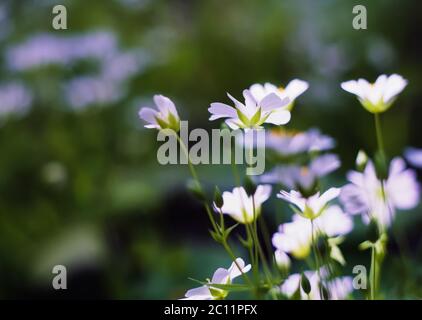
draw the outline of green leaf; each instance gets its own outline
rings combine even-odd
[[[237,223],[232,226],[226,229],[224,233],[225,237],[227,238],[232,231],[240,224],[238,223]]]
[[[250,124],[250,122],[248,118],[238,109],[236,109],[238,117],[245,126],[249,126]]]
[[[216,185],[214,192],[214,202],[216,206],[216,207],[221,209],[224,203],[222,195],[218,187]]]
[[[300,284],[303,290],[306,294],[309,294],[311,291],[311,285],[308,279],[305,274],[302,273],[301,277],[301,281]]]
[[[359,249],[362,250],[366,250],[371,248],[375,245],[372,242],[367,240],[367,241],[362,242],[359,246]]]
[[[259,126],[259,122],[261,118],[261,109],[259,106],[258,110],[251,119],[250,122],[251,125],[256,125],[258,124]]]
[[[212,287],[223,290],[232,291],[246,291],[250,290],[250,286],[243,284],[219,284],[207,283],[203,283],[206,285],[210,287]]]

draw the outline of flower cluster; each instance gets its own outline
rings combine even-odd
[[[233,105],[217,102],[211,103],[209,109],[211,121],[222,119],[232,130],[241,129],[246,131],[261,129],[267,124],[273,126],[266,131],[266,148],[271,152],[272,168],[253,180],[246,178],[243,184],[221,194],[217,187],[211,206],[208,200],[194,167],[189,163],[195,183],[195,191],[205,206],[212,226],[211,234],[214,240],[221,244],[233,262],[229,269],[218,268],[211,280],[204,281],[200,287],[187,291],[184,299],[223,299],[231,292],[238,290],[248,290],[258,298],[265,297],[295,299],[345,299],[352,296],[352,277],[339,274],[336,270],[347,262],[339,246],[353,229],[355,215],[360,214],[365,224],[375,223],[378,228],[378,240],[374,242],[364,241],[359,248],[372,250],[370,289],[369,298],[377,298],[380,266],[386,253],[387,231],[392,224],[397,211],[412,209],[419,204],[420,190],[415,171],[406,167],[403,159],[399,157],[393,158],[389,165],[383,142],[379,114],[388,110],[408,82],[400,76],[395,74],[390,76],[381,75],[373,85],[363,79],[347,81],[340,85],[343,89],[356,95],[363,107],[375,116],[378,147],[374,161],[363,152],[359,152],[356,162],[356,170],[347,174],[348,184],[342,187],[323,188],[323,179],[341,166],[340,158],[331,151],[335,146],[334,138],[321,134],[317,128],[302,132],[296,132],[279,127],[290,121],[296,99],[308,89],[308,83],[298,79],[293,80],[284,88],[268,83],[253,85],[243,91],[244,103],[227,94]],[[154,101],[158,110],[143,107],[139,112],[140,118],[147,122],[145,128],[172,129],[177,134],[180,127],[180,119],[174,103],[167,97],[156,95]],[[258,225],[265,225],[264,204],[278,185],[282,187],[276,197],[289,205],[293,212],[290,220],[280,224],[271,237],[273,248],[265,248],[261,243],[261,238],[267,236],[263,228],[260,235]],[[228,239],[241,226],[243,230],[238,236],[239,244],[249,256],[251,264],[246,265],[243,259],[237,257]],[[422,151],[409,147],[404,155],[412,166],[422,167]],[[232,284],[233,279],[241,275],[245,284]],[[307,261],[309,270],[303,271],[302,261]],[[297,272],[289,274],[291,268],[299,266]],[[228,215],[233,220],[230,225],[226,220]],[[253,276],[247,274],[251,269]]]

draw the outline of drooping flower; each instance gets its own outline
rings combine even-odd
[[[140,109],[139,113],[139,117],[148,123],[145,127],[147,128],[164,129],[171,129],[178,132],[180,128],[180,119],[174,103],[168,98],[162,95],[155,95],[153,99],[159,111],[146,107]]]
[[[290,81],[285,88],[281,87],[278,87],[273,84],[269,83],[261,84],[253,84],[249,89],[254,98],[258,101],[260,101],[270,94],[273,93],[277,94],[281,98],[288,97],[290,101],[286,108],[289,110],[292,110],[295,99],[302,94],[307,90],[309,86],[307,82],[299,79],[295,79]]]
[[[405,157],[406,159],[410,164],[411,165],[417,168],[422,168],[422,149],[412,148],[407,148],[405,152]]]
[[[307,257],[311,251],[312,241],[312,226],[308,220],[297,214],[293,216],[292,222],[281,224],[277,232],[273,235],[272,242],[277,251],[281,251],[292,255],[298,259],[303,259]],[[347,235],[353,228],[353,222],[350,216],[344,213],[339,206],[334,206],[327,207],[322,215],[314,219],[314,240],[316,241],[319,236],[326,236],[330,238]]]
[[[308,166],[290,165],[274,167],[270,172],[266,173],[259,177],[259,181],[262,183],[280,184],[289,189],[297,189],[303,191],[312,191],[318,180],[339,168],[341,164],[338,156],[331,154],[325,154],[313,159]]]
[[[241,128],[244,129],[256,129],[261,128],[264,123],[269,123],[277,125],[283,125],[289,122],[291,117],[290,112],[285,109],[285,106],[289,103],[289,99],[285,97],[281,98],[274,93],[265,96],[262,100],[258,101],[252,96],[249,90],[243,90],[243,96],[246,102],[243,104],[228,93],[228,97],[234,102],[235,108],[220,102],[211,103],[210,107],[208,110],[211,114],[210,121],[222,118],[227,118],[225,121],[228,126],[233,130]]]
[[[222,268],[218,268],[214,273],[212,279],[207,281],[209,282],[206,285],[188,290],[185,295],[185,297],[180,300],[217,300],[224,299],[228,295],[228,291],[220,288],[212,287],[213,284],[223,285],[227,285],[231,284],[234,279],[239,276],[250,271],[251,265],[249,264],[245,266],[245,262],[241,258],[237,258],[231,265],[228,269]]]
[[[304,274],[308,279],[311,286],[311,290],[308,296],[300,286],[301,274],[296,273],[289,276],[280,287],[280,292],[289,298],[292,298],[298,291],[300,299],[305,300],[321,300],[321,297],[319,288],[320,284],[318,272],[312,271],[305,271]],[[327,273],[323,268],[320,272],[321,277],[327,290],[329,300],[346,300],[353,290],[353,283],[352,278],[348,276],[331,279],[326,279]]]
[[[289,256],[283,251],[281,250],[276,250],[274,254],[276,263],[279,270],[287,272],[290,267],[291,263]]]
[[[304,197],[300,192],[292,190],[293,191],[288,192],[281,190],[277,197],[286,201],[290,203],[295,206],[295,211],[300,215],[306,218],[310,219],[314,219],[321,215],[323,211],[327,206],[328,202],[336,198],[340,193],[340,188],[331,188],[324,192],[321,196],[320,191],[309,197]]]
[[[378,179],[374,164],[369,160],[363,172],[352,171],[348,173],[347,178],[351,183],[342,188],[340,199],[344,206],[346,211],[351,214],[361,214],[364,222],[368,223],[373,219],[382,227],[386,227],[390,226],[395,215],[396,209],[406,210],[414,208],[419,202],[419,186],[416,179],[416,175],[414,171],[410,169],[406,169],[405,163],[402,158],[397,157],[392,160],[390,164],[388,178],[382,181]]]
[[[389,109],[397,96],[407,85],[407,81],[401,76],[397,74],[394,74],[389,76],[384,75],[380,75],[373,85],[364,79],[352,80],[342,83],[341,86],[344,90],[356,95],[365,109],[372,113],[380,113]]]
[[[227,191],[222,193],[223,201],[223,205],[220,210],[225,214],[229,215],[238,222],[246,224],[253,222],[259,215],[261,211],[261,206],[269,197],[272,189],[270,185],[258,185],[253,196],[248,194],[243,187],[238,187],[234,188],[232,192]]]

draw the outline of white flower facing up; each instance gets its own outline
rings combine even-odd
[[[139,113],[139,117],[143,120],[147,122],[146,128],[163,129],[171,129],[178,132],[180,128],[180,119],[174,103],[168,98],[162,95],[154,95],[154,102],[158,109],[158,111],[148,107],[144,107],[140,109]]]
[[[321,215],[324,210],[327,206],[328,202],[336,198],[340,193],[340,188],[331,188],[324,192],[321,196],[320,191],[309,197],[304,197],[300,192],[292,190],[293,191],[288,192],[281,190],[277,197],[291,203],[294,207],[295,212],[304,217],[310,219],[314,219]]]
[[[219,288],[213,287],[212,284],[225,285],[231,284],[234,279],[239,276],[250,271],[251,265],[249,264],[245,266],[245,262],[241,258],[237,258],[231,265],[228,269],[222,268],[218,268],[214,273],[210,282],[208,279],[208,284],[203,286],[191,289],[186,292],[185,297],[180,300],[217,300],[224,299],[228,295],[229,291]]]
[[[258,185],[255,192],[254,196],[249,196],[243,187],[238,187],[234,188],[232,192],[225,191],[222,195],[223,199],[223,205],[221,208],[222,213],[230,215],[234,219],[239,222],[245,224],[252,223],[259,215],[261,211],[261,206],[270,196],[272,187],[269,185]]]
[[[289,298],[292,298],[298,291],[300,299],[305,300],[321,300],[319,285],[320,281],[319,280],[318,273],[314,271],[305,271],[304,274],[308,279],[311,286],[311,290],[309,294],[306,294],[300,286],[301,274],[296,273],[289,276],[280,287],[280,292]],[[343,277],[340,277],[329,280],[323,279],[329,295],[329,300],[346,300],[353,290],[353,282],[352,277],[347,276]],[[320,270],[322,279],[326,273],[324,270]]]
[[[249,89],[254,98],[258,101],[260,101],[270,94],[273,93],[277,94],[280,98],[287,97],[291,102],[287,105],[287,109],[290,110],[292,109],[295,99],[302,94],[307,90],[309,86],[307,82],[299,79],[295,79],[290,81],[285,88],[281,87],[278,87],[273,84],[269,83],[261,84],[253,84]]]
[[[373,84],[364,79],[352,80],[342,83],[340,87],[346,91],[356,95],[365,109],[372,113],[380,113],[385,111],[390,108],[390,107],[399,93],[406,87],[408,81],[398,74],[394,74],[389,76],[381,74]]]
[[[369,223],[373,218],[381,228],[390,226],[395,215],[396,209],[406,210],[414,208],[419,202],[419,186],[416,179],[416,175],[414,171],[406,168],[404,160],[397,157],[392,160],[390,164],[388,178],[382,182],[378,179],[374,165],[369,160],[363,172],[349,171],[347,178],[351,183],[342,188],[340,199],[344,206],[346,211],[351,214],[361,214],[364,222]],[[383,182],[384,188],[381,187]]]
[[[268,123],[278,125],[283,125],[289,122],[291,117],[290,112],[284,108],[290,103],[287,97],[282,98],[277,95],[278,94],[272,93],[266,96],[261,100],[256,100],[252,95],[249,90],[244,90],[243,95],[246,103],[242,103],[229,94],[227,96],[231,99],[235,106],[233,107],[223,103],[217,102],[211,104],[208,110],[211,114],[210,121],[222,118],[227,118],[225,121],[228,126],[233,130],[241,128],[244,129],[260,129],[264,123]]]
[[[304,259],[310,254],[312,243],[312,227],[308,219],[304,218],[299,215],[294,215],[292,221],[280,225],[278,231],[273,235],[272,242],[277,251],[288,253],[295,257],[297,259]],[[343,236],[350,232],[353,227],[353,222],[350,216],[344,213],[339,206],[329,206],[324,212],[324,213],[313,221],[314,225],[314,240],[316,241],[318,237],[324,235],[330,238],[334,237]]]

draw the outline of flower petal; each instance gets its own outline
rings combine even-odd
[[[267,123],[269,123],[277,125],[282,125],[286,124],[290,121],[291,117],[291,113],[289,111],[285,110],[278,110],[272,112],[265,121]]]
[[[309,87],[309,86],[308,82],[299,79],[295,79],[291,81],[290,81],[288,85],[286,86],[285,91],[291,102],[297,98],[300,95],[306,91]]]
[[[237,116],[236,110],[230,106],[222,103],[217,102],[215,103],[211,103],[210,108],[208,108],[208,111],[212,114],[209,120],[214,120],[225,117],[236,118]]]
[[[271,94],[266,95],[260,102],[259,104],[263,111],[270,111],[276,109],[282,108],[290,103],[290,99],[288,97],[280,98],[277,94],[273,93],[269,93]]]

